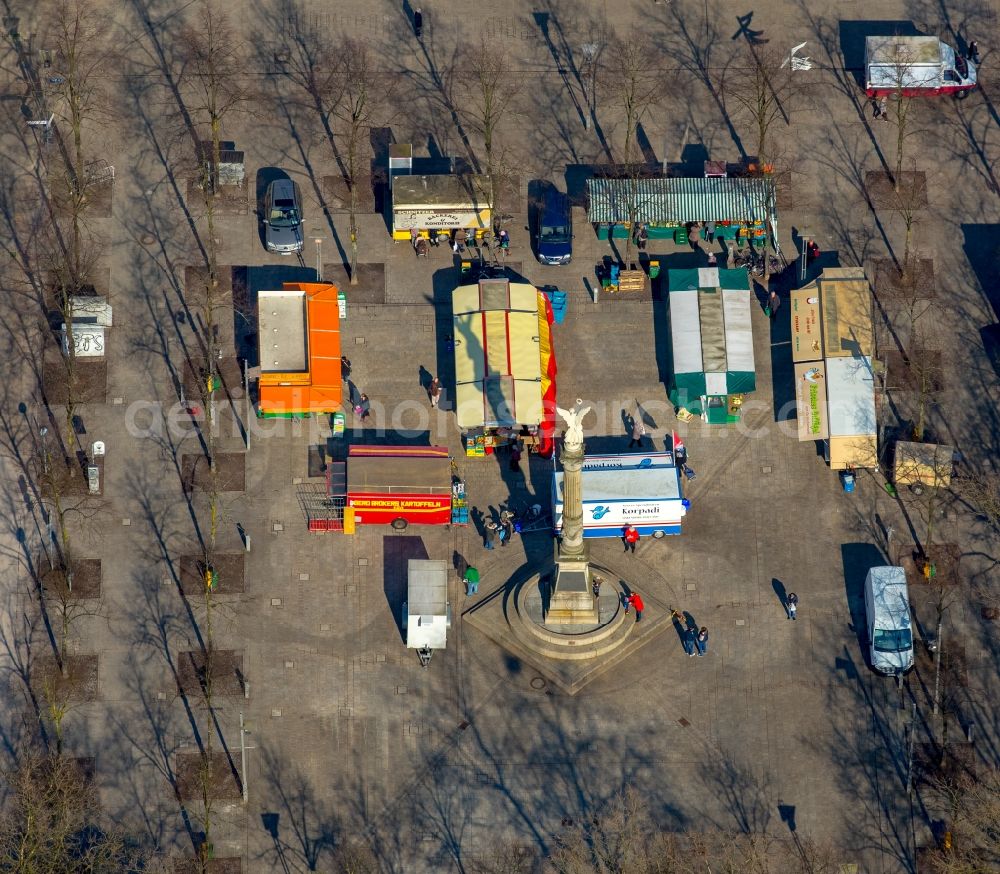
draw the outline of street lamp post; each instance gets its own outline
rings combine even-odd
[[[239,714],[241,757],[242,772],[241,774],[242,794],[244,802],[248,801],[247,762],[247,749],[245,737],[248,732],[245,723],[242,709]]]
[[[588,83],[584,86],[586,110],[584,114],[584,124],[586,130],[590,130],[593,113],[594,88],[596,75],[596,63],[599,47],[598,43],[585,43],[581,47],[584,63],[584,78]]]
[[[39,430],[40,437],[41,437],[43,454],[42,456],[43,468],[45,475],[49,476],[49,459],[46,439],[48,432],[48,427],[42,426]]]
[[[51,551],[55,542],[55,537],[51,517],[51,511],[43,505],[42,510],[46,526],[46,532],[47,542],[45,551],[49,559],[50,569],[54,568]],[[42,461],[44,474],[47,479],[49,476],[49,456],[46,439],[48,432],[48,427],[41,426],[39,429],[42,445]]]

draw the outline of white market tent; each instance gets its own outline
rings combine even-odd
[[[670,395],[672,402],[695,413],[703,412],[702,398],[723,396],[752,392],[756,388],[749,284],[746,271],[714,268],[671,270],[668,274],[673,373]]]

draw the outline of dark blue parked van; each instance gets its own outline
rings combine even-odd
[[[570,263],[572,244],[571,208],[568,196],[554,189],[549,189],[545,193],[538,220],[537,256],[540,263],[550,265],[561,265]]]

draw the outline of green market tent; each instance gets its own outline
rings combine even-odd
[[[748,273],[745,269],[722,269],[711,267],[668,271],[668,279],[673,368],[670,397],[674,404],[696,414],[705,414],[709,399],[756,391],[756,385],[751,318],[751,296]]]

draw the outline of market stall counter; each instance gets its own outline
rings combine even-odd
[[[410,240],[417,236],[434,240],[449,239],[454,232],[464,231],[468,239],[480,236],[489,229],[492,221],[490,189],[488,177],[476,175],[449,175],[397,175],[392,178],[392,232],[394,240]]]

